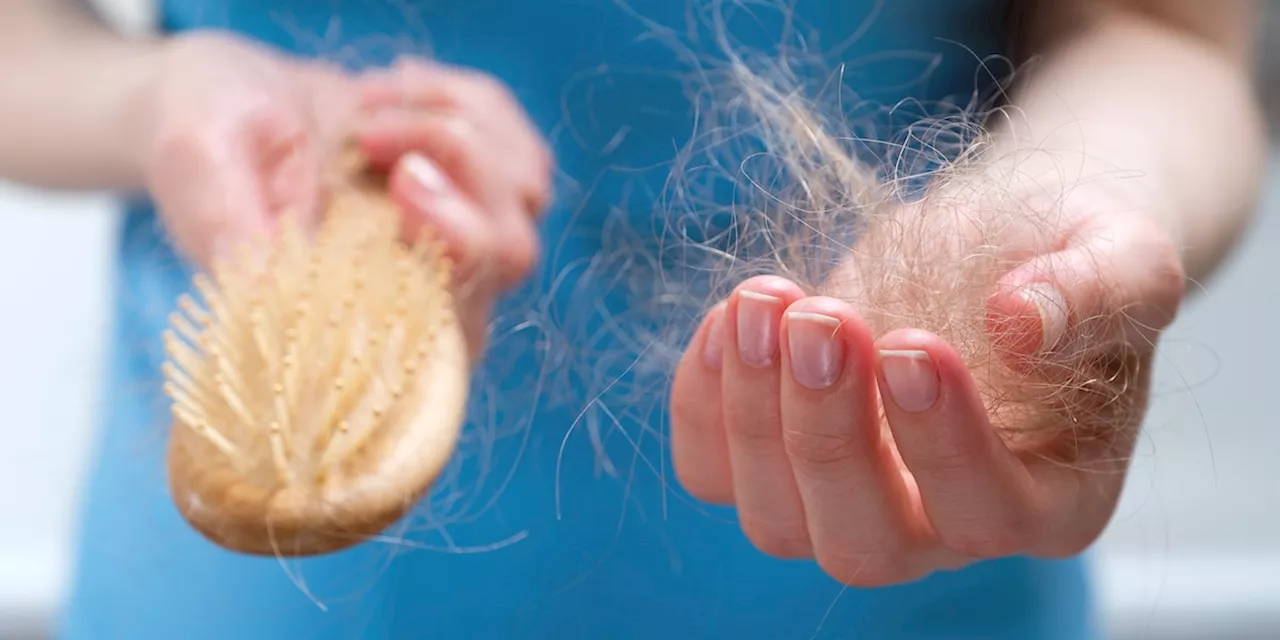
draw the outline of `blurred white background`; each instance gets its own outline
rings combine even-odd
[[[1276,166],[1259,221],[1239,254],[1168,332],[1158,376],[1160,395],[1150,417],[1127,493],[1110,530],[1093,555],[1108,627],[1114,639],[1189,639],[1280,638],[1280,422],[1274,403],[1280,376],[1273,373],[1280,356],[1280,236],[1280,163]],[[0,301],[13,311],[0,315],[0,406],[6,407],[5,436],[0,444],[0,588],[0,639],[41,638],[65,588],[77,489],[96,426],[103,339],[109,331],[107,313],[115,219],[111,201],[96,195],[50,195],[0,184]],[[147,0],[102,0],[108,10],[132,29],[145,25]],[[1275,77],[1268,65],[1263,79]]]

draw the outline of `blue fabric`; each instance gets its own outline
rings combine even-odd
[[[639,351],[606,328],[606,313],[626,312],[627,267],[600,258],[613,235],[609,212],[624,207],[641,233],[662,208],[657,199],[675,149],[689,138],[694,120],[679,74],[690,67],[665,41],[643,37],[674,27],[691,52],[713,54],[707,31],[685,32],[687,5],[678,0],[480,0],[168,0],[162,3],[165,29],[225,28],[305,54],[353,53],[353,64],[379,64],[414,47],[443,59],[488,70],[507,81],[554,143],[562,172],[557,203],[544,226],[547,256],[539,276],[503,306],[491,359],[480,373],[464,450],[428,503],[386,542],[371,543],[331,557],[287,562],[233,555],[208,544],[181,521],[167,497],[162,456],[167,410],[158,382],[161,331],[174,299],[187,288],[188,269],[172,253],[146,200],[130,204],[120,240],[114,344],[101,439],[87,484],[76,575],[62,630],[67,639],[490,638],[639,638],[1080,639],[1094,637],[1090,597],[1082,561],[1000,560],[885,590],[842,589],[811,562],[773,560],[754,549],[737,528],[731,511],[699,505],[679,490],[658,437],[665,431],[664,391],[634,365]],[[843,79],[873,105],[898,106],[901,122],[915,121],[924,105],[985,100],[991,89],[982,58],[1003,52],[1003,3],[980,0],[798,0],[795,14],[820,27],[821,46],[849,64]],[[765,52],[779,38],[777,15],[761,10],[759,21],[737,18],[733,32],[746,47]],[[886,137],[902,137],[894,116],[873,106],[868,112]]]

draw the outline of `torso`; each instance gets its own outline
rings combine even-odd
[[[740,638],[1090,638],[1093,626],[1081,563],[1006,559],[887,590],[844,590],[810,562],[774,560],[758,552],[741,534],[731,511],[701,505],[680,491],[658,438],[666,430],[665,392],[635,346],[626,343],[605,316],[628,309],[624,266],[608,261],[612,211],[623,209],[634,230],[662,212],[659,198],[674,151],[689,138],[694,120],[680,78],[689,69],[641,18],[684,31],[687,5],[678,0],[469,0],[166,0],[161,25],[171,31],[208,27],[232,29],[304,54],[351,51],[360,63],[377,64],[415,45],[442,59],[487,70],[507,81],[553,142],[563,176],[544,230],[547,256],[541,274],[503,307],[490,358],[479,375],[467,441],[453,471],[394,542],[372,543],[329,558],[288,563],[232,556],[209,545],[181,522],[165,494],[162,459],[166,406],[158,386],[160,330],[177,295],[186,290],[188,273],[163,240],[147,202],[130,205],[120,249],[115,339],[104,436],[88,489],[80,563],[64,631],[69,638]],[[961,105],[986,98],[982,58],[1003,52],[1003,2],[983,0],[798,0],[796,10],[810,25],[822,25],[818,48],[834,48],[849,65],[843,79],[879,105],[949,101]],[[746,46],[765,48],[777,40],[777,24],[759,33]],[[700,56],[718,53],[703,33],[703,44],[682,43]],[[324,613],[305,595],[308,590],[329,609]],[[897,124],[881,115],[881,129]]]

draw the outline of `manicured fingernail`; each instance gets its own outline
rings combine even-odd
[[[1035,305],[1041,320],[1041,340],[1039,349],[1043,351],[1053,348],[1061,339],[1067,328],[1067,304],[1064,297],[1057,288],[1045,283],[1036,283],[1022,290],[1021,295],[1028,301]]]
[[[790,367],[796,382],[809,389],[818,390],[827,389],[838,380],[843,370],[845,345],[838,332],[841,323],[838,318],[822,314],[802,312],[787,312]]]
[[[744,290],[739,293],[737,313],[737,344],[741,360],[750,367],[761,368],[769,366],[776,360],[778,349],[780,317],[782,308],[782,299],[770,295]]]
[[[703,348],[703,358],[705,366],[712,370],[717,371],[721,369],[724,349],[724,332],[723,319],[725,303],[721,302],[710,313],[710,320]]]
[[[421,191],[420,195],[433,198],[452,197],[454,189],[451,182],[435,163],[418,153],[408,153],[402,159],[403,167]]]
[[[901,410],[911,413],[917,413],[925,411],[932,407],[937,400],[939,391],[938,373],[928,353],[921,350],[881,350],[880,355],[883,378],[888,388],[891,399]]]
[[[472,208],[458,194],[452,182],[435,163],[419,153],[408,153],[400,161],[411,182],[408,196],[419,213],[444,232],[461,241],[475,237],[478,220]]]

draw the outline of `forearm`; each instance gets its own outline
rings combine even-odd
[[[159,65],[158,47],[154,41],[131,40],[113,32],[75,0],[0,0],[0,108],[0,178],[43,187],[73,189],[132,189],[142,185],[140,154],[147,121],[145,93]]]
[[[1009,115],[992,124],[997,135],[990,154],[1022,183],[1057,190],[1059,199],[1102,189],[1122,192],[1122,200],[1159,218],[1182,248],[1187,277],[1197,280],[1205,278],[1229,251],[1253,213],[1265,160],[1266,134],[1251,78],[1252,45],[1248,3],[1171,0],[1162,5],[1134,0],[1099,0],[1065,3],[1049,0],[1047,12],[1032,18],[1029,35],[1042,58],[1028,67],[1027,78],[1015,91]]]

